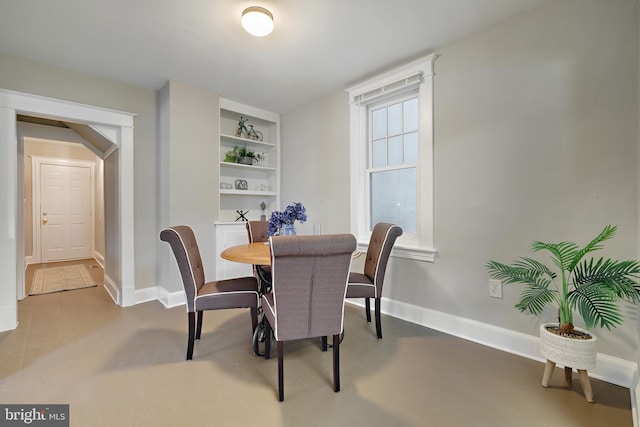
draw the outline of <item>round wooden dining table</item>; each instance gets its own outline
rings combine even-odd
[[[251,243],[229,247],[223,250],[220,255],[224,259],[230,261],[248,264],[268,266],[271,262],[270,248],[268,242],[258,242],[254,243]],[[351,257],[355,259],[361,255],[360,251],[356,250]]]
[[[247,244],[229,247],[223,250],[220,256],[226,260],[236,262],[257,265],[271,265],[270,248],[266,241]]]

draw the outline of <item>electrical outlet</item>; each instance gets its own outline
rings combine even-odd
[[[503,295],[502,290],[502,284],[500,280],[496,280],[493,279],[489,280],[489,295],[490,297],[502,299]]]

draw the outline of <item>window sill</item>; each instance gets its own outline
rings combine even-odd
[[[392,249],[391,256],[394,257],[426,262],[435,262],[437,255],[437,251],[432,248],[409,246],[396,243]],[[368,247],[368,242],[358,242],[357,248],[365,255]]]

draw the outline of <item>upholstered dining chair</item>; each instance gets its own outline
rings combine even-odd
[[[322,337],[322,351],[327,350],[327,336],[333,336],[333,371],[334,391],[340,391],[339,353],[340,335],[343,328],[345,295],[352,255],[356,247],[356,238],[350,234],[325,235],[275,236],[270,238],[270,246],[272,263],[272,292],[262,296],[262,307],[265,318],[265,358],[270,359],[271,330],[277,342],[278,360],[278,380],[279,400],[284,401],[284,374],[283,370],[284,350],[284,341],[315,337]]]
[[[267,242],[269,238],[268,231],[269,221],[263,221],[251,220],[246,222],[246,226],[249,242],[252,243]],[[258,280],[264,294],[270,290],[271,282],[271,266],[260,266],[254,265],[253,267],[254,275]]]
[[[381,222],[375,225],[371,235],[364,264],[364,269],[363,273],[355,272],[350,273],[346,296],[348,298],[365,298],[365,309],[367,322],[371,323],[370,304],[370,298],[374,298],[375,302],[375,308],[376,330],[378,339],[382,339],[380,304],[386,269],[392,248],[396,240],[403,232],[401,227],[394,224]]]
[[[187,361],[192,359],[194,347],[194,341],[200,339],[203,319],[203,311],[208,310],[239,308],[250,308],[252,327],[252,332],[256,329],[258,321],[258,308],[259,300],[256,277],[246,277],[206,282],[201,256],[193,230],[189,226],[181,225],[166,228],[160,231],[160,239],[169,243],[173,251],[181,276],[185,292],[188,317],[188,328]]]
[[[268,231],[269,225],[269,221],[261,220],[251,220],[246,222],[246,226],[249,242],[254,243],[267,242],[269,238]],[[264,294],[271,291],[271,265],[253,265],[253,273],[258,281],[259,293]],[[264,323],[263,318],[260,314],[262,309],[259,306],[259,316],[260,318],[258,327],[254,332],[253,342],[254,350],[254,354],[261,357],[264,353],[260,351],[260,346],[265,342],[264,331]]]
[[[261,242],[267,242],[269,237],[268,232],[269,221],[259,220],[251,220],[246,222],[246,227],[250,243]]]

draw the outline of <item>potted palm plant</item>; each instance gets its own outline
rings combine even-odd
[[[555,304],[558,309],[558,324],[541,324],[541,352],[548,359],[542,385],[546,386],[557,362],[565,366],[566,379],[570,381],[571,368],[578,369],[588,401],[594,401],[586,371],[594,367],[596,358],[596,337],[588,330],[596,326],[610,330],[624,322],[618,302],[625,301],[636,303],[640,301],[640,287],[637,282],[640,275],[640,262],[632,260],[619,261],[608,259],[585,259],[585,255],[603,248],[602,243],[615,235],[618,227],[607,225],[601,233],[585,246],[581,248],[574,242],[547,243],[534,241],[531,248],[534,252],[547,251],[555,267],[553,270],[541,262],[529,257],[521,257],[511,265],[490,260],[486,265],[490,276],[507,284],[523,284],[524,289],[516,306],[520,311],[539,315],[548,304]],[[574,326],[573,316],[576,311],[581,315],[587,331]]]

